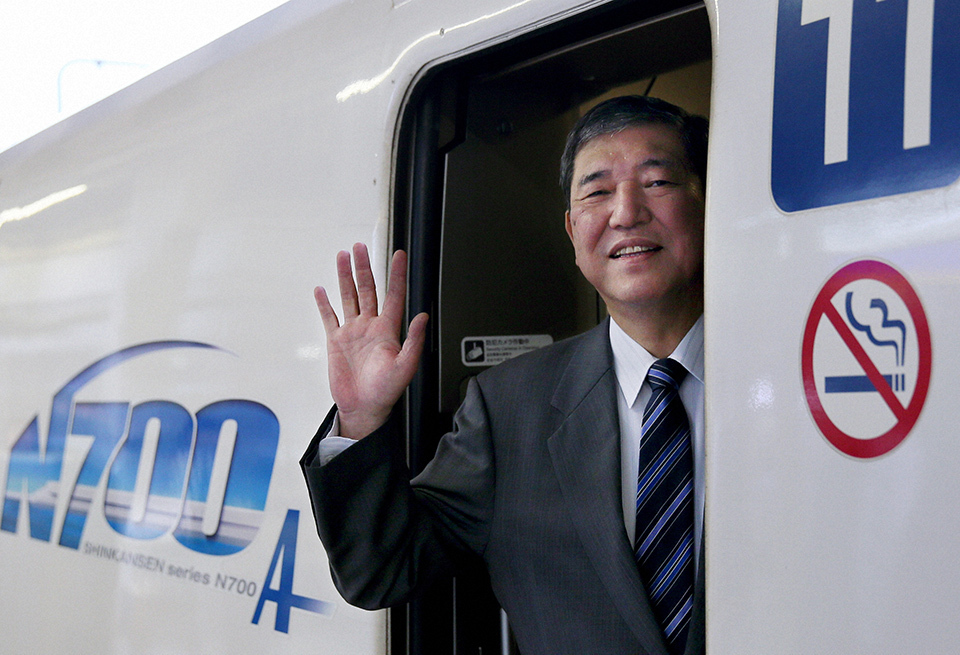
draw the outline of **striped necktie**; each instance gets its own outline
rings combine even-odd
[[[656,617],[663,630],[669,652],[673,654],[682,653],[685,646],[692,606],[694,574],[693,547],[693,461],[689,422],[678,392],[679,386],[687,372],[681,364],[671,359],[660,359],[651,366],[646,379],[654,391],[644,410],[641,440],[636,511],[637,517],[634,550],[641,576]]]

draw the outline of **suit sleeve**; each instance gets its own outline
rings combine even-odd
[[[306,480],[318,532],[327,553],[334,582],[347,602],[366,609],[383,608],[407,601],[439,575],[450,573],[483,553],[489,531],[494,493],[495,471],[487,411],[478,383],[471,381],[465,401],[456,414],[454,430],[442,438],[436,455],[420,476],[411,481],[406,462],[402,435],[393,420],[320,467],[316,447],[328,429],[333,413],[324,421],[300,462]]]

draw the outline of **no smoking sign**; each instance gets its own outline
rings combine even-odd
[[[931,370],[931,340],[926,316],[918,296],[904,276],[888,264],[873,260],[860,260],[844,266],[826,282],[813,303],[803,335],[801,366],[806,399],[815,422],[824,437],[841,452],[856,458],[871,458],[885,454],[901,443],[916,423],[926,399]]]

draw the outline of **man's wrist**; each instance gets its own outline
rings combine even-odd
[[[340,435],[340,418],[338,410],[334,414],[328,430],[323,435],[317,447],[317,459],[322,466],[344,451],[356,442],[356,440]]]
[[[338,410],[337,419],[338,427],[338,436],[355,440],[359,440],[369,435],[385,424],[389,418],[389,412],[383,415],[360,412],[352,414],[348,414]]]

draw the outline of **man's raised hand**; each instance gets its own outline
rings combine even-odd
[[[386,422],[392,409],[410,382],[417,368],[424,342],[427,314],[421,313],[411,321],[406,338],[401,347],[400,338],[405,302],[407,258],[403,251],[394,252],[382,312],[378,312],[377,292],[366,246],[356,243],[353,249],[356,277],[355,282],[348,251],[341,251],[337,257],[337,271],[344,319],[341,325],[324,288],[316,287],[314,294],[327,338],[328,370],[331,393],[338,407],[341,436],[357,439],[364,437]]]

